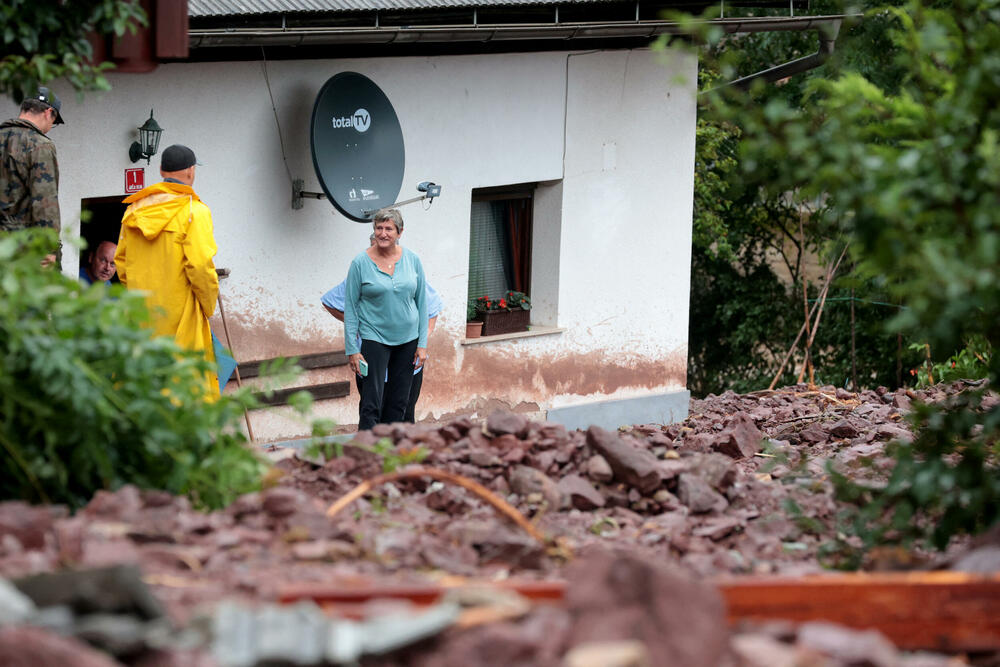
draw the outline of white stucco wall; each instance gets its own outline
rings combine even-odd
[[[132,166],[126,152],[151,107],[164,130],[160,148],[179,142],[194,148],[200,161],[195,188],[214,213],[218,266],[233,270],[221,291],[237,357],[242,360],[343,349],[342,327],[319,306],[320,294],[344,278],[350,259],[366,246],[370,227],[344,219],[327,201],[306,200],[301,210],[290,209],[290,178],[304,178],[307,191],[320,191],[309,151],[309,121],[315,95],[326,80],[340,71],[357,71],[372,79],[392,101],[402,126],[407,158],[400,199],[416,196],[415,184],[430,179],[444,188],[431,207],[416,203],[403,209],[406,226],[402,241],[421,257],[430,282],[446,303],[434,337],[419,413],[437,416],[495,402],[523,409],[544,409],[609,398],[639,397],[683,388],[686,359],[695,114],[695,59],[681,52],[618,51],[268,62],[266,67],[285,149],[286,166],[261,62],[165,64],[149,75],[111,75],[112,91],[78,100],[60,86],[67,123],[51,133],[59,150],[64,237],[79,234],[80,199],[123,194],[124,169]],[[537,182],[531,292],[537,304],[533,322],[566,328],[556,335],[463,346],[471,197],[473,188]],[[253,415],[258,438],[288,437],[304,430],[281,408]],[[357,396],[318,403],[316,411],[344,423],[356,423]],[[309,383],[349,378],[346,367],[311,373]],[[147,185],[159,180],[158,155],[145,171]],[[74,252],[68,252],[65,266],[76,267]]]

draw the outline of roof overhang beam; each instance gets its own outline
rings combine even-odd
[[[272,46],[293,46],[355,44],[486,42],[506,40],[566,40],[622,38],[652,38],[662,35],[685,35],[691,30],[675,21],[663,20],[589,22],[569,23],[441,25],[437,26],[379,26],[376,21],[371,27],[264,28],[190,29],[190,48]],[[781,31],[802,31],[828,28],[833,24],[839,25],[844,15],[824,16],[725,18],[706,21],[730,34]]]

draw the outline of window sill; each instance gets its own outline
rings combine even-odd
[[[527,331],[474,338],[465,338],[461,339],[461,345],[476,345],[486,343],[534,337],[561,333],[565,331],[565,328],[531,325],[531,329]]]

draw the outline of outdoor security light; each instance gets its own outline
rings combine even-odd
[[[150,117],[146,120],[144,124],[138,128],[140,141],[132,143],[129,149],[129,157],[133,163],[137,162],[140,158],[146,158],[148,165],[152,156],[156,154],[163,129],[158,124],[153,117],[153,110],[151,109]]]
[[[425,192],[428,199],[432,199],[440,195],[441,190],[441,186],[429,181],[425,181],[417,184],[417,190],[421,192]]]

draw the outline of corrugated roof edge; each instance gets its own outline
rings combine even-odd
[[[505,6],[607,4],[631,0],[189,0],[188,13],[191,18],[287,13],[306,14],[374,10],[400,10],[469,7],[496,7]]]

